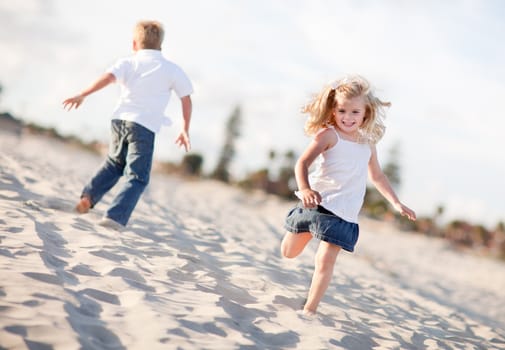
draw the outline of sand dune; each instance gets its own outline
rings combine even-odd
[[[78,215],[71,210],[83,184],[101,162],[100,158],[64,144],[33,136],[18,138],[0,131],[0,349],[378,349],[505,349],[505,263],[453,251],[444,241],[398,232],[388,224],[363,218],[360,240],[354,254],[344,253],[338,258],[334,279],[321,305],[318,317],[309,320],[298,312],[305,298],[313,269],[313,253],[317,242],[312,242],[308,250],[296,260],[281,259],[279,252],[283,219],[291,204],[259,193],[248,194],[212,181],[186,181],[173,177],[155,175],[126,230],[120,233],[96,225],[112,196],[108,196],[90,214]]]

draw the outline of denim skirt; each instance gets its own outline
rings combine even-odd
[[[309,232],[316,238],[342,247],[345,251],[353,252],[354,248],[359,236],[359,228],[358,224],[346,221],[321,206],[314,208],[305,208],[301,204],[290,210],[285,220],[284,228],[289,232],[296,234],[298,233]]]

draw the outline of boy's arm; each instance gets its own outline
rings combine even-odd
[[[192,101],[190,95],[188,95],[181,98],[181,104],[183,119],[183,128],[181,132],[177,138],[175,142],[178,146],[184,146],[186,152],[190,150],[191,146],[190,144],[189,131],[192,112]]]
[[[100,78],[87,88],[77,95],[73,97],[68,98],[63,101],[63,105],[64,109],[70,110],[73,108],[78,108],[82,103],[85,97],[99,90],[112,83],[116,80],[114,75],[111,73],[106,73],[100,77]]]
[[[369,162],[368,169],[369,177],[373,184],[379,192],[383,195],[385,199],[389,201],[397,211],[401,213],[401,215],[407,216],[411,220],[415,220],[416,216],[415,212],[400,202],[391,185],[381,168],[378,161],[376,147],[371,145],[372,154]]]

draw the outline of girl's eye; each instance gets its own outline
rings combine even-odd
[[[345,110],[341,109],[340,110],[339,108],[338,113],[345,113]]]

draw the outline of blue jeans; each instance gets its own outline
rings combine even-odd
[[[126,176],[126,182],[106,212],[105,216],[121,224],[126,225],[140,197],[149,181],[153,155],[155,134],[141,125],[132,122],[114,119],[111,123],[111,138],[108,156],[99,170],[83,190],[82,195],[89,197],[92,207],[117,183],[121,176]]]

